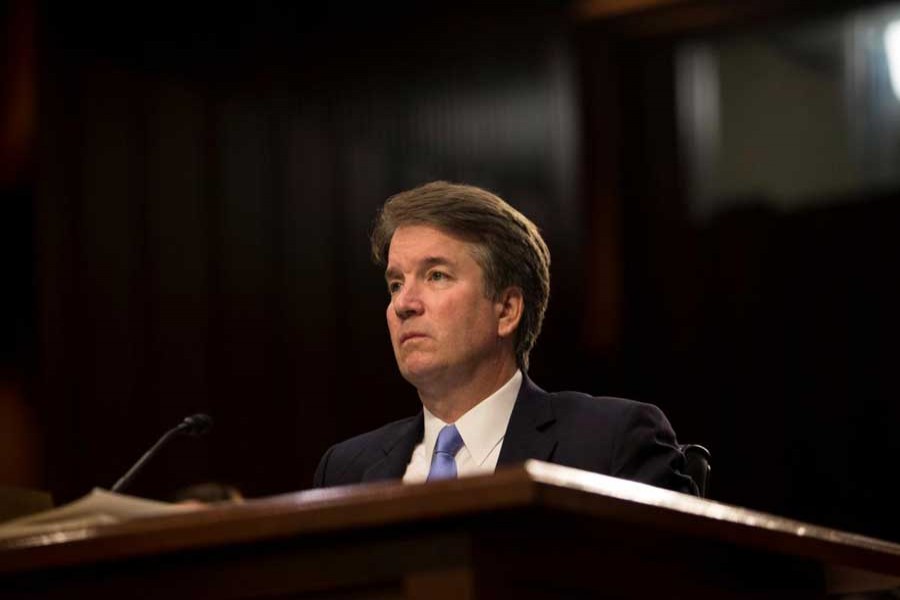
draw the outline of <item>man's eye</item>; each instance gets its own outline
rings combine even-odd
[[[447,275],[444,273],[439,271],[435,271],[429,274],[429,279],[433,280],[434,281],[439,281],[447,279]]]
[[[401,285],[400,282],[390,282],[388,285],[388,289],[390,294],[392,295],[396,293],[400,290]]]

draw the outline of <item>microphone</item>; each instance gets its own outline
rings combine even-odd
[[[205,414],[199,413],[194,415],[187,417],[175,427],[166,432],[111,488],[111,492],[119,492],[130,484],[132,480],[148,461],[175,435],[184,434],[198,436],[207,433],[212,426],[212,418]]]
[[[202,413],[199,413],[185,418],[175,429],[179,429],[185,434],[197,436],[202,435],[208,432],[212,426],[212,420],[210,416]]]

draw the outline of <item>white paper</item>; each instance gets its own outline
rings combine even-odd
[[[95,487],[90,493],[70,503],[45,511],[17,518],[0,524],[0,539],[31,535],[46,534],[121,522],[137,518],[181,513],[197,509],[190,506],[168,503],[119,494]]]

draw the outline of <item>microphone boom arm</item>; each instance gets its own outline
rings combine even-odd
[[[193,435],[201,435],[210,429],[212,421],[211,418],[204,414],[198,414],[186,418],[177,426],[166,432],[111,488],[111,492],[119,492],[128,486],[136,475],[143,467],[159,450],[163,446],[174,436],[180,433],[185,433]]]

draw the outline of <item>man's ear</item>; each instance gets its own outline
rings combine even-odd
[[[517,287],[510,287],[503,291],[495,304],[498,318],[498,334],[502,337],[512,336],[515,332],[522,318],[524,307],[524,300],[522,290]]]

